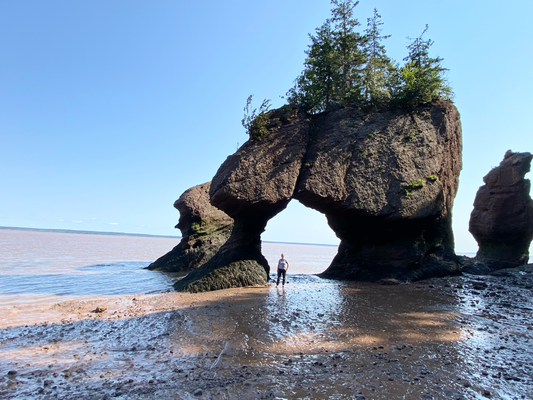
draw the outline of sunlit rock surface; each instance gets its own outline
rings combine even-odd
[[[210,191],[211,203],[234,219],[234,227],[228,240],[211,260],[195,272],[188,275],[175,285],[175,289],[195,292],[233,287],[267,284],[270,267],[261,252],[261,234],[264,230],[268,221],[287,206],[292,197],[306,150],[308,139],[308,122],[305,116],[292,106],[269,112],[270,119],[269,134],[260,140],[249,140],[234,154],[227,158],[212,180]]]
[[[269,220],[285,208],[291,199],[297,199],[305,205],[325,214],[330,226],[341,240],[339,252],[323,276],[344,279],[375,280],[385,278],[411,280],[457,273],[459,269],[454,255],[451,213],[461,167],[461,128],[459,114],[451,102],[439,101],[413,110],[387,109],[371,111],[347,107],[315,115],[308,115],[288,106],[269,112],[268,133],[259,138],[249,140],[223,163],[212,180],[210,191],[211,203],[231,216],[235,222],[230,238],[210,261],[175,285],[178,290],[198,291],[194,283],[200,279],[214,281],[214,274],[232,276],[227,284],[240,286],[240,282],[249,282],[250,273],[261,268],[268,274],[269,268],[261,253],[260,236]],[[239,278],[233,277],[239,262],[246,262],[249,272]],[[202,290],[209,290],[209,284],[202,284]],[[223,272],[231,264],[231,272]]]
[[[147,267],[148,269],[169,272],[188,272],[197,268],[211,258],[226,241],[230,234],[234,221],[225,213],[210,204],[208,192],[210,185],[210,181],[193,187],[185,191],[173,205],[180,213],[180,218],[176,228],[180,229],[182,236],[180,243],[168,253],[158,259]]]
[[[451,212],[458,185],[458,179],[462,164],[461,159],[462,143],[459,113],[451,102],[440,101],[428,106],[421,106],[410,112],[397,109],[369,112],[354,108],[346,108],[312,118],[314,131],[294,196],[304,204],[325,214],[330,226],[341,240],[339,252],[323,276],[334,278],[372,280],[386,278],[413,280],[434,276],[446,275],[459,271],[455,261],[453,236],[451,228]]]
[[[482,180],[486,183],[479,188],[474,203],[474,209],[471,215],[469,229],[479,245],[479,250],[476,256],[476,261],[491,270],[516,267],[527,263],[529,258],[529,247],[533,237],[533,201],[530,196],[530,181],[524,178],[525,174],[530,171],[530,166],[533,155],[527,152],[521,153],[514,153],[508,150],[499,166],[491,170]]]

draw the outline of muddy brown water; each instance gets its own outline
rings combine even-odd
[[[268,287],[235,289],[203,294],[162,293],[152,295],[94,296],[30,310],[35,324],[21,325],[1,314],[0,347],[0,398],[89,399],[117,398],[124,399],[403,399],[531,399],[533,391],[533,296],[533,265],[495,277],[462,276],[402,285],[383,285],[327,281],[311,275],[292,275],[285,288]],[[97,306],[105,311],[96,314]]]

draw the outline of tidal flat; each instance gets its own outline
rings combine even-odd
[[[504,271],[498,276],[463,276],[428,280],[409,284],[385,285],[324,280],[312,275],[292,275],[284,289],[271,284],[264,287],[244,288],[199,294],[169,293],[119,296],[91,296],[49,305],[23,304],[0,309],[0,397],[14,399],[147,399],[433,399],[528,399],[533,391],[533,269],[531,265]]]

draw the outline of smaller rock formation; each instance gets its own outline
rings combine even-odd
[[[148,266],[148,269],[169,272],[188,272],[197,268],[202,265],[212,257],[226,241],[230,235],[233,225],[233,220],[225,213],[210,204],[209,196],[210,182],[192,187],[185,191],[173,205],[180,213],[180,218],[176,228],[180,229],[182,236],[180,243],[168,253],[164,255]]]
[[[308,139],[306,118],[296,108],[285,106],[268,112],[269,122],[267,126],[268,133],[262,138],[250,139],[223,163],[212,180],[210,191],[211,203],[224,211],[234,219],[234,227],[230,237],[215,256],[200,268],[192,272],[174,285],[176,290],[195,292],[247,286],[264,285],[268,281],[270,268],[267,261],[261,252],[261,234],[265,229],[267,222],[286,207],[292,196],[306,149]]]
[[[489,172],[483,179],[486,184],[480,187],[475,198],[474,207],[470,220],[469,230],[479,244],[479,250],[476,256],[476,262],[486,266],[491,271],[503,268],[511,268],[526,264],[529,257],[529,247],[533,237],[533,201],[530,196],[530,181],[524,178],[525,174],[530,171],[530,166],[533,155],[527,152],[523,153],[514,153],[509,149],[500,165]]]

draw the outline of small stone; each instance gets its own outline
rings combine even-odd
[[[102,313],[107,310],[106,309],[106,308],[98,306],[99,307],[95,307],[97,308],[91,312],[95,313]]]
[[[196,389],[198,390],[194,391],[193,395],[196,396],[202,396],[203,392],[202,389]]]
[[[383,285],[400,285],[400,281],[396,279],[392,278],[385,278],[378,281],[378,284]]]
[[[18,373],[18,371],[14,370],[10,370],[10,372],[9,370],[7,374],[9,377],[13,377],[17,375]]]

